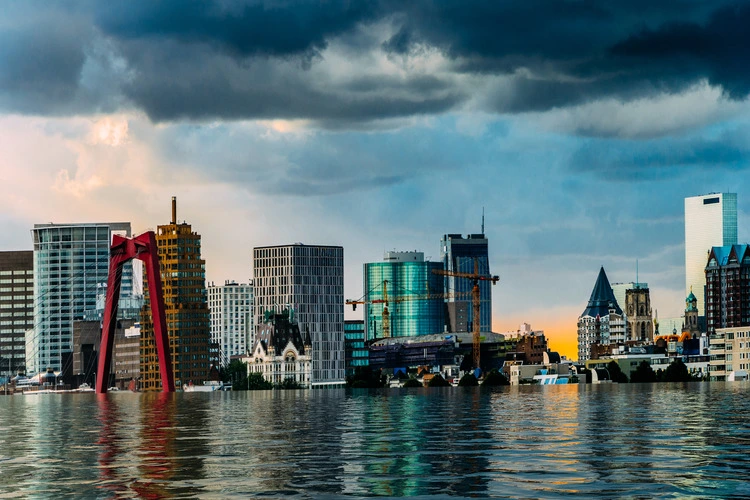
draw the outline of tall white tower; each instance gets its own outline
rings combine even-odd
[[[686,280],[685,297],[692,291],[697,299],[697,307],[701,316],[705,316],[705,300],[704,288],[706,283],[705,272],[709,252],[713,246],[721,246],[737,244],[737,193],[712,193],[705,195],[685,198],[685,272]]]

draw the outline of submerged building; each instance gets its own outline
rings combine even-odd
[[[222,285],[215,285],[211,283],[208,287],[208,303],[210,311],[211,337],[212,344],[218,347],[221,367],[229,364],[231,357],[246,354],[252,347],[254,342],[253,295],[253,284],[237,283],[233,281],[227,281]]]
[[[578,362],[583,363],[591,358],[591,344],[609,345],[613,339],[625,338],[625,323],[622,310],[616,300],[603,267],[600,271],[586,308],[578,319]]]
[[[3,359],[0,363],[0,373],[7,372],[10,378],[19,371],[25,371],[26,343],[26,331],[33,333],[34,324],[33,251],[2,251],[0,255],[0,347]]]
[[[480,274],[490,275],[490,269],[488,247],[488,240],[484,234],[470,234],[464,237],[460,234],[445,234],[441,241],[441,252],[444,269],[448,271],[467,273],[474,273],[476,268]],[[445,300],[447,307],[447,324],[449,332],[471,332],[473,328],[473,313],[471,293],[473,285],[470,279],[454,277],[444,277],[444,292],[450,297]],[[492,324],[492,281],[479,281],[481,306],[480,313],[480,332],[491,332]]]

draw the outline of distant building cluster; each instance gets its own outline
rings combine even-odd
[[[660,319],[652,314],[648,284],[638,282],[610,284],[602,267],[587,306],[578,320],[578,349],[579,363],[594,371],[603,369],[611,361],[617,362],[625,375],[632,376],[643,361],[658,370],[664,370],[676,361],[683,363],[694,378],[717,380],[747,380],[750,367],[750,343],[745,339],[750,322],[750,247],[746,244],[737,244],[737,195],[733,193],[714,193],[685,199],[685,261],[686,295],[684,313],[681,317]]]

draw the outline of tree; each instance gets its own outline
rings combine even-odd
[[[440,374],[436,374],[428,383],[428,387],[446,387],[450,386],[450,383],[445,380]]]
[[[656,382],[656,375],[649,362],[644,359],[638,366],[635,372],[632,373],[631,378],[631,382],[636,383],[651,383]]]
[[[380,388],[385,386],[387,382],[386,376],[379,371],[376,371],[367,366],[362,367],[356,367],[354,373],[351,375],[346,377],[346,383],[348,387],[357,388]],[[399,372],[400,375],[403,372]]]
[[[284,390],[289,390],[302,389],[301,384],[291,377],[283,379],[285,380],[280,383],[275,385],[274,388]]]
[[[416,379],[414,378],[409,378],[403,385],[403,387],[408,388],[424,387],[423,386],[423,384]]]
[[[666,382],[686,382],[692,380],[692,377],[689,372],[687,367],[681,359],[676,359],[666,368],[663,380]]]
[[[460,380],[458,386],[464,387],[473,386],[477,386],[479,385],[477,380],[475,376],[471,373],[466,373]]]
[[[500,386],[511,385],[507,379],[504,374],[500,373],[497,369],[493,369],[485,376],[481,386],[488,386],[486,387]]]
[[[628,383],[628,377],[622,371],[618,363],[614,359],[607,364],[607,369],[610,375],[611,382],[624,383]]]
[[[219,373],[221,381],[232,385],[232,390],[247,390],[247,364],[237,359],[236,359],[220,369]]]
[[[270,382],[265,380],[261,373],[250,373],[247,378],[247,390],[269,390],[273,388],[273,384]]]

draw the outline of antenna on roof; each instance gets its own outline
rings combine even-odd
[[[636,288],[640,288],[639,276],[638,259],[636,259]]]
[[[483,206],[482,213],[482,219],[481,228],[481,232],[484,236],[485,230],[485,219],[484,212],[484,208]]]

